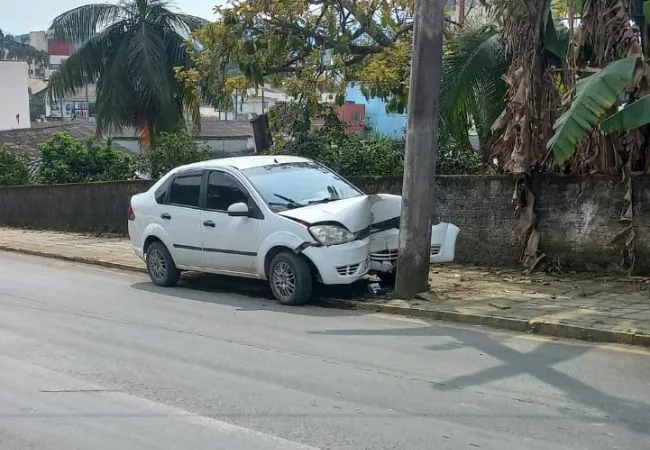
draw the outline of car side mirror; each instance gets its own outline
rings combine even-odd
[[[227,214],[232,217],[247,217],[250,215],[250,211],[246,203],[241,202],[237,203],[231,205],[227,210]]]

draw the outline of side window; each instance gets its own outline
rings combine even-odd
[[[162,204],[166,203],[168,198],[167,195],[169,192],[173,179],[173,177],[168,178],[155,192],[155,199],[158,204]]]
[[[169,200],[170,204],[181,206],[195,207],[199,206],[200,191],[202,178],[201,174],[195,174],[197,175],[177,176],[174,180],[171,189]]]
[[[233,204],[238,203],[244,203],[249,204],[248,195],[242,190],[237,182],[231,175],[220,172],[211,172],[208,180],[206,208],[210,210],[225,211]]]

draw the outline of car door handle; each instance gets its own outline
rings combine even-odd
[[[203,224],[206,227],[210,227],[214,228],[215,227],[215,223],[213,221],[209,220],[208,221],[204,221]]]
[[[167,213],[162,213],[160,217],[165,220],[171,220],[171,215]]]

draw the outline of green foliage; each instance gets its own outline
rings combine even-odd
[[[0,186],[12,186],[29,184],[30,180],[30,175],[27,157],[13,153],[5,149],[0,147]]]
[[[312,133],[297,134],[294,139],[283,145],[276,145],[270,152],[276,154],[289,154],[309,158],[320,162],[346,177],[361,176],[401,176],[403,172],[404,141],[392,139],[376,135],[362,136],[354,134],[347,136],[335,121],[331,121],[322,129]],[[481,172],[483,168],[481,156],[469,147],[457,144],[450,139],[439,142],[437,169],[437,173],[445,175],[472,174]]]
[[[176,79],[174,70],[178,67],[189,68],[190,62],[183,45],[185,35],[205,23],[202,19],[171,11],[164,0],[129,0],[118,4],[104,3],[84,5],[66,12],[55,18],[49,31],[56,38],[83,43],[49,80],[49,94],[51,98],[60,98],[90,83],[97,83],[97,126],[100,134],[115,128],[119,129],[126,126],[136,126],[147,129],[148,135],[153,137],[160,131],[184,129],[184,111],[191,113],[194,123],[198,122],[199,107],[198,98]]]
[[[41,155],[41,161],[35,177],[36,182],[46,184],[81,183],[99,181],[112,181],[132,179],[134,175],[133,160],[130,155],[113,149],[108,145],[104,145],[93,140],[79,141],[67,133],[59,132],[41,144],[39,148]]]
[[[160,134],[159,138],[155,142],[153,147],[141,155],[137,159],[137,167],[139,171],[147,174],[156,179],[176,167],[205,160],[210,159],[209,147],[196,143],[192,137],[185,133],[167,133],[165,132]]]
[[[179,70],[178,77],[199,91],[218,109],[227,110],[231,107],[233,93],[247,87],[254,88],[264,84],[283,85],[289,95],[301,102],[318,102],[322,92],[331,93],[333,97],[342,97],[349,82],[359,82],[378,95],[397,98],[394,105],[403,107],[410,63],[414,0],[360,0],[356,1],[323,0],[318,2],[299,0],[234,0],[216,8],[217,20],[192,34],[188,49],[195,66],[190,70]],[[246,82],[229,83],[228,79],[243,76]]]
[[[312,159],[322,163],[345,176],[388,176],[401,175],[403,168],[403,158],[397,141],[388,138],[366,137],[355,135],[347,135],[339,130],[325,128],[313,133],[300,134],[290,141],[283,147],[276,146],[271,149],[271,153],[296,155]]]
[[[452,139],[439,138],[436,167],[436,173],[439,175],[468,175],[480,173],[484,171],[483,161],[481,155],[468,145],[458,143]]]
[[[297,134],[306,133],[309,131],[314,113],[310,109],[309,105],[295,102],[283,104],[275,105],[267,112],[271,134],[292,136]]]
[[[647,125],[650,121],[650,95],[646,95],[640,99],[626,106],[601,122],[600,127],[601,131],[606,134],[617,132],[627,131]]]
[[[569,109],[559,117],[554,126],[555,135],[548,141],[548,148],[553,150],[556,160],[561,164],[568,160],[575,152],[577,143],[591,132],[599,123],[608,110],[614,106],[625,87],[631,81],[639,56],[632,56],[612,62],[597,73],[581,79],[577,82],[575,90],[576,94]]]
[[[470,119],[481,133],[479,137],[481,141],[488,141],[491,127],[507,105],[504,98],[508,88],[501,76],[506,72],[509,62],[505,55],[500,41],[498,28],[492,25],[477,24],[476,26],[468,26],[448,37],[445,44],[446,50],[443,59],[443,75],[440,98],[441,131],[469,148],[469,137]]]

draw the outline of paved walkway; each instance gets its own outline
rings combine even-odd
[[[569,274],[558,276],[536,274],[527,276],[516,270],[497,270],[452,265],[432,268],[431,285],[435,291],[407,301],[384,296],[358,298],[362,290],[357,289],[340,299],[321,299],[320,303],[328,303],[332,306],[373,310],[425,318],[429,318],[492,326],[502,328],[597,341],[643,345],[650,346],[650,285],[648,279]],[[133,253],[128,240],[116,237],[103,237],[80,234],[0,228],[0,250],[14,251],[130,270],[145,271],[144,264]]]

